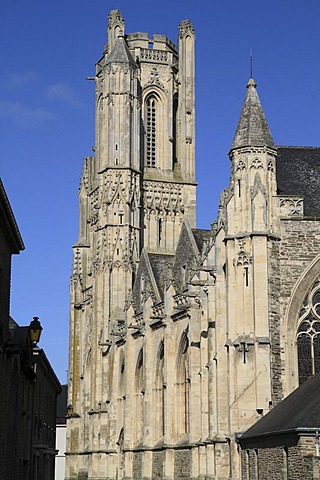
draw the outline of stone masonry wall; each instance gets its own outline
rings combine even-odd
[[[187,449],[183,449],[185,450],[176,450],[175,452],[174,463],[174,476],[175,480],[189,480],[190,476],[190,467],[191,455],[191,451]]]
[[[142,478],[142,452],[138,452],[133,454],[133,480],[141,480]]]
[[[155,480],[162,480],[163,478],[163,471],[164,455],[164,451],[154,451],[152,455],[152,479]]]
[[[319,462],[317,458],[313,457],[304,457],[299,446],[287,447],[287,456],[283,447],[279,446],[280,447],[244,450],[241,452],[242,472],[242,480],[272,480],[312,480],[320,478],[317,475]]]
[[[320,222],[311,220],[288,220],[281,221],[280,263],[281,287],[281,296],[284,301],[283,307],[286,307],[294,285],[304,271],[310,263],[320,252]]]
[[[271,377],[272,381],[271,386],[271,399],[274,405],[281,401],[283,395],[282,391],[281,372],[281,362],[280,331],[280,307],[279,303],[280,281],[279,256],[279,240],[272,240],[269,244],[269,264],[270,268],[269,281],[269,325],[271,348]]]

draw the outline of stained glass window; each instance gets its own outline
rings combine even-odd
[[[318,278],[316,282],[314,282],[301,307],[297,335],[298,361],[299,384],[301,384],[311,376],[317,373],[320,373],[320,278]]]

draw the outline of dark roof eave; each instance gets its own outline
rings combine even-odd
[[[2,218],[2,224],[4,229],[5,227],[12,249],[12,253],[18,254],[21,251],[25,249],[25,247],[18,227],[11,206],[1,179],[0,180],[0,215]]]
[[[278,436],[290,434],[297,434],[299,435],[305,433],[313,433],[320,432],[320,426],[318,427],[299,427],[280,430],[270,431],[257,434],[254,434],[246,436],[246,433],[238,437],[238,439],[239,443],[247,441],[251,441],[255,439],[258,439],[272,436]]]

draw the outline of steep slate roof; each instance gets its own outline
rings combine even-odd
[[[132,65],[136,66],[136,65],[128,48],[124,38],[123,36],[119,36],[115,41],[114,46],[107,59],[106,64],[115,63],[129,63]]]
[[[154,302],[159,302],[163,300],[165,279],[171,277],[171,270],[174,260],[174,255],[149,253],[144,249],[141,255],[138,269],[132,292],[132,297],[136,313],[142,311],[141,296],[141,278],[144,277],[144,290],[153,293]]]
[[[200,254],[199,248],[193,231],[191,229],[187,220],[185,220],[181,228],[179,239],[177,245],[176,251],[175,258],[172,270],[176,289],[179,292],[186,288],[182,276],[182,269],[189,270],[197,266]],[[200,235],[198,235],[198,241],[200,241]]]
[[[192,232],[196,242],[198,249],[201,254],[203,247],[203,246],[205,242],[209,241],[212,235],[212,231],[211,230],[203,229],[192,229]]]
[[[277,158],[276,171],[278,190],[279,195],[304,195],[304,215],[309,216],[316,216],[320,217],[320,203],[319,199],[320,181],[320,147],[294,147],[281,146],[277,147],[278,153]]]
[[[157,284],[160,295],[163,300],[164,296],[164,283],[166,279],[170,278],[170,274],[172,267],[174,259],[174,255],[160,254],[153,254],[149,253],[148,255],[155,280]]]
[[[320,430],[320,373],[306,381],[256,423],[240,437],[239,441],[242,448],[248,441],[264,437],[271,436],[294,432],[302,432],[310,429],[313,431]]]
[[[256,85],[253,79],[250,77],[247,87],[247,93],[238,124],[231,148],[232,149],[247,146],[267,146],[272,147],[275,145],[267,123],[256,89]]]

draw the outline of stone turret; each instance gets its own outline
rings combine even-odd
[[[250,78],[244,103],[229,155],[232,165],[231,182],[224,196],[226,265],[227,316],[230,370],[230,397],[234,402],[235,408],[230,411],[230,429],[241,431],[254,421],[254,411],[265,411],[268,407],[268,393],[270,389],[270,348],[264,343],[269,337],[269,299],[266,293],[268,289],[269,256],[270,246],[278,228],[275,219],[277,212],[275,197],[276,193],[276,182],[275,169],[276,149],[257,93],[255,81]]]

